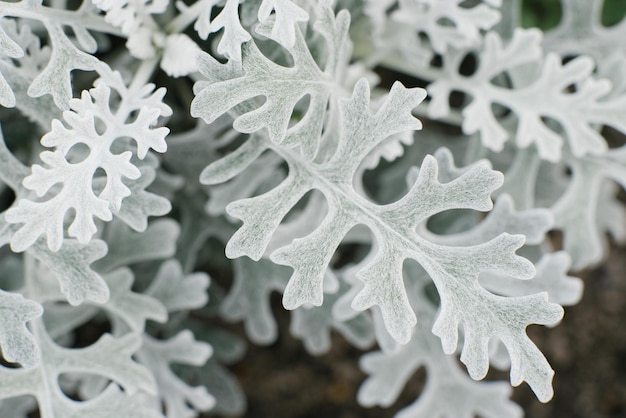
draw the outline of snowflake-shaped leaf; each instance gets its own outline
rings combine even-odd
[[[64,222],[69,210],[75,215],[66,232],[86,244],[97,230],[94,217],[109,222],[114,214],[121,210],[122,200],[131,194],[131,190],[124,184],[123,179],[138,179],[142,173],[130,160],[133,151],[125,151],[118,154],[113,153],[112,147],[119,138],[132,138],[136,144],[137,156],[143,160],[150,148],[163,153],[166,148],[164,138],[170,130],[166,128],[152,128],[160,115],[169,114],[170,109],[162,103],[163,89],[152,93],[153,87],[149,85],[130,91],[124,86],[118,73],[112,73],[108,80],[99,79],[90,91],[83,91],[81,98],[70,100],[70,110],[63,113],[67,127],[59,120],[52,121],[52,130],[41,138],[42,145],[56,149],[42,152],[40,157],[44,165],[34,165],[30,176],[24,178],[24,186],[46,200],[36,201],[21,197],[16,205],[7,211],[5,217],[11,223],[22,224],[13,237],[11,243],[14,251],[23,251],[31,246],[40,236],[45,235],[50,249],[58,252],[64,240]],[[94,189],[94,178],[98,169],[104,170],[106,177],[105,185],[96,196]],[[111,109],[111,84],[122,98],[116,109]],[[79,145],[88,148],[88,155],[76,155],[76,149]],[[133,121],[129,120],[134,112],[138,112]]]

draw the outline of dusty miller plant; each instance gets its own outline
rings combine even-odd
[[[37,409],[42,418],[98,417],[185,418],[207,413],[241,414],[246,400],[226,366],[241,357],[245,343],[206,320],[216,316],[243,323],[252,343],[269,344],[278,337],[269,294],[281,292],[284,307],[291,311],[291,331],[312,355],[329,351],[331,330],[365,351],[359,365],[368,376],[357,395],[363,406],[392,405],[415,370],[426,368],[426,387],[398,417],[522,417],[507,382],[483,381],[490,367],[509,369],[511,386],[527,383],[542,403],[551,400],[553,369],[525,332],[528,324],[556,325],[564,315],[562,305],[576,304],[582,293],[582,281],[567,274],[602,261],[607,232],[621,243],[626,239],[623,205],[617,200],[618,185],[626,186],[626,148],[607,143],[610,130],[626,133],[625,22],[607,28],[600,23],[603,0],[561,0],[562,21],[551,31],[520,28],[520,2],[509,0],[203,0],[192,2],[160,0],[0,1],[0,98],[3,139],[0,143],[0,346],[4,360],[0,368],[0,416],[20,418]],[[218,289],[205,271],[232,271],[230,289]],[[563,235],[561,248],[546,236],[551,229]],[[103,330],[95,340],[84,336],[90,330]]]

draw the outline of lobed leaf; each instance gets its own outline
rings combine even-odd
[[[143,86],[136,91],[127,89],[118,73],[111,73],[107,80],[98,80],[89,92],[83,91],[81,98],[70,100],[71,111],[64,112],[63,116],[69,128],[57,120],[53,121],[51,131],[42,137],[42,145],[57,149],[42,152],[40,157],[44,165],[33,165],[31,174],[23,180],[24,186],[45,199],[37,202],[23,197],[4,215],[9,223],[22,224],[10,241],[15,251],[25,251],[43,234],[51,251],[58,251],[64,242],[64,220],[68,211],[73,211],[74,217],[67,232],[85,245],[97,231],[94,218],[110,221],[115,213],[120,213],[123,199],[132,194],[124,179],[138,179],[142,172],[129,160],[134,152],[126,151],[117,154],[111,149],[115,142],[122,138],[132,138],[137,146],[137,157],[144,159],[149,149],[162,152],[166,149],[164,138],[170,130],[166,128],[152,128],[160,115],[167,115],[172,110],[162,103],[163,90],[152,93],[153,85]],[[139,229],[145,228],[145,215],[162,213],[169,208],[167,202],[141,192],[133,198],[131,208],[122,212],[121,217]],[[99,169],[105,170],[106,178],[104,186],[95,195],[94,184],[96,174]],[[116,109],[110,109],[111,86],[123,97]],[[77,156],[71,153],[78,145],[85,145],[88,149],[87,156]],[[138,208],[150,201],[159,205],[155,208]],[[135,111],[139,112],[134,120],[129,121],[130,115]],[[97,132],[96,125],[101,125],[105,132]]]
[[[43,308],[39,303],[26,299],[21,295],[0,290],[0,322],[0,346],[4,360],[14,363],[19,363],[26,368],[31,368],[37,366],[40,360],[40,354],[38,345],[26,326],[27,322],[40,317],[43,313]]]
[[[159,390],[159,396],[164,404],[168,418],[194,418],[198,412],[211,409],[215,403],[215,399],[207,391],[205,387],[201,386],[191,387],[174,374],[170,367],[170,363],[179,363],[200,366],[204,364],[211,355],[212,351],[210,344],[196,341],[190,331],[186,330],[165,341],[158,341],[144,334],[144,344],[137,355],[140,362],[150,369],[155,377]]]
[[[327,107],[336,95],[341,95],[343,90],[340,85],[341,65],[326,65],[325,69],[320,68],[312,56],[301,32],[297,28],[294,45],[287,48],[293,59],[293,66],[287,67],[276,64],[260,52],[254,41],[250,41],[242,45],[242,62],[243,74],[233,78],[223,79],[224,67],[216,64],[214,59],[207,54],[200,58],[200,72],[210,79],[219,81],[208,84],[201,84],[191,105],[191,116],[202,118],[206,123],[211,123],[223,114],[245,102],[259,96],[265,96],[265,102],[259,107],[253,110],[248,109],[234,120],[234,128],[243,133],[252,133],[266,127],[271,140],[276,143],[285,143],[302,146],[305,154],[309,158],[314,158],[319,146],[318,142],[304,143],[298,139],[302,136],[314,137],[321,134]],[[332,45],[328,50],[328,63],[335,63],[338,58],[348,60],[344,50],[349,49],[351,44],[347,35],[349,24],[349,14],[341,11],[327,26],[315,27],[320,31],[332,31],[335,38],[342,41],[340,45]],[[309,96],[309,105],[300,122],[290,127],[289,123],[296,104],[303,98]]]

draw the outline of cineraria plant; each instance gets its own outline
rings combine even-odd
[[[83,417],[189,418],[207,414],[243,414],[246,400],[226,366],[242,356],[244,341],[202,319],[211,316],[242,322],[252,344],[271,344],[279,331],[270,304],[271,292],[281,293],[283,307],[292,312],[290,331],[313,356],[330,351],[332,330],[363,351],[360,366],[367,376],[357,396],[362,406],[391,406],[415,370],[426,369],[425,388],[397,417],[522,417],[508,383],[483,380],[491,367],[510,370],[510,385],[526,382],[542,403],[552,399],[553,368],[525,331],[530,324],[554,326],[563,318],[563,307],[579,302],[583,282],[567,273],[597,264],[606,254],[605,233],[626,242],[625,216],[616,185],[626,188],[626,148],[608,140],[609,128],[626,134],[625,20],[607,28],[599,20],[604,0],[561,0],[562,21],[549,31],[521,28],[520,0],[84,0],[0,1],[0,197],[0,350],[0,417]],[[222,298],[206,271],[232,272],[232,283]],[[562,246],[547,233],[560,231]],[[222,253],[232,260],[225,268]]]

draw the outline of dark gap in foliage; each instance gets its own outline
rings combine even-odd
[[[423,291],[427,299],[432,302],[433,306],[439,306],[440,304],[440,297],[434,282],[430,281],[423,289]]]
[[[387,204],[391,202],[381,198],[380,193],[382,190],[381,186],[385,179],[380,177],[382,173],[395,166],[397,159],[391,162],[381,157],[379,163],[373,168],[365,170],[361,179],[362,186],[365,193],[364,197],[377,204]],[[406,192],[406,187],[402,187],[402,191]],[[405,183],[404,180],[401,185]],[[405,147],[404,146],[406,152],[406,145]]]
[[[511,116],[513,114],[511,110],[507,107],[497,103],[491,103],[491,110],[493,114],[496,118],[501,119]]]
[[[440,26],[447,27],[453,27],[455,26],[455,22],[450,19],[451,18],[445,17],[441,17],[436,20],[436,24]]]
[[[548,116],[541,116],[540,118],[543,124],[552,131],[561,136],[564,131],[563,132],[563,128],[560,122]]]
[[[296,103],[293,109],[290,119],[289,123],[288,128],[292,128],[294,126],[299,123],[306,114],[309,109],[311,96],[310,94],[306,94],[300,98]]]
[[[21,369],[22,367],[19,363],[15,363],[7,361],[3,356],[0,356],[0,366],[10,369]]]
[[[80,163],[89,157],[90,153],[90,148],[84,143],[78,142],[71,147],[66,154],[66,158],[68,162],[72,164],[76,164]]]
[[[32,165],[32,155],[37,154],[43,149],[40,143],[40,139],[43,133],[43,129],[23,114],[16,108],[6,108],[0,107],[0,132],[8,149],[19,161],[28,166]]]
[[[73,333],[74,337],[72,348],[83,348],[91,346],[99,340],[103,335],[112,332],[111,323],[105,315],[100,314],[95,318],[75,328]]]
[[[339,245],[332,258],[330,264],[333,269],[337,270],[350,265],[358,264],[361,260],[367,256],[371,249],[371,245],[360,244],[360,243],[349,242],[347,243],[343,243]],[[354,235],[372,235],[364,225],[357,225],[348,232],[348,238],[352,232]]]
[[[378,407],[371,409],[378,410],[381,415],[384,413],[390,413],[394,411],[398,412],[405,408],[417,400],[424,389],[428,378],[429,378],[425,367],[421,367],[416,370],[406,382],[400,394],[395,402],[390,406],[386,408]],[[395,415],[387,415],[391,417]]]
[[[100,76],[94,71],[84,71],[77,69],[72,69],[72,98],[80,98],[81,94],[83,90],[88,90],[92,88],[95,81]]]
[[[399,10],[399,6],[398,2],[392,2],[391,6],[387,8],[385,12],[388,16],[392,14],[394,12],[398,10]]]
[[[470,97],[469,95],[462,91],[456,90],[452,90],[449,97],[448,102],[449,100],[449,106],[454,109],[460,109],[464,107],[469,101]]]
[[[560,22],[562,13],[560,1],[530,0],[523,0],[522,3],[521,26],[525,28],[537,27],[545,31],[556,27]]]
[[[320,416],[373,418],[390,417],[414,401],[416,397],[423,389],[426,378],[423,368],[416,372],[408,381],[397,401],[388,408],[375,407],[367,408],[361,406],[356,402],[358,388],[367,377],[359,368],[357,360],[363,353],[335,332],[331,333],[331,349],[328,353],[318,356],[311,356],[304,348],[301,341],[291,336],[289,329],[292,313],[282,308],[281,296],[275,292],[271,296],[272,311],[278,323],[278,340],[271,345],[265,346],[249,345],[244,358],[231,368],[248,397],[246,414],[235,416],[258,417],[320,418]],[[230,415],[217,414],[223,418],[235,418]],[[214,413],[207,413],[201,417],[214,417]]]
[[[312,233],[312,230],[318,227],[327,212],[327,206],[325,202],[325,199],[321,193],[315,189],[307,192],[289,211],[282,220],[281,225],[283,225],[300,218],[304,211],[306,211],[309,205],[315,205],[308,208],[310,215],[308,219],[320,216],[319,222],[311,223],[309,224]],[[294,238],[298,238],[300,236],[294,236]]]
[[[472,8],[477,6],[484,2],[482,1],[484,0],[462,0],[459,4],[460,7],[465,8]]]
[[[513,83],[510,76],[507,72],[501,72],[490,79],[490,83],[501,88],[509,89],[513,89],[514,87]]]
[[[626,190],[624,190],[624,188],[620,186],[616,196],[617,200],[618,200],[622,203],[626,203]],[[616,243],[616,245],[621,245],[618,243]]]
[[[620,148],[626,145],[626,135],[619,131],[609,126],[603,126],[601,133],[605,139],[609,147],[613,149],[616,148]]]
[[[419,45],[420,44],[430,44],[430,40],[428,34],[422,31],[419,31],[417,34],[419,42],[418,40]]]
[[[429,64],[430,67],[435,68],[442,68],[443,66],[443,60],[442,55],[435,53],[434,53],[431,60]]]
[[[193,81],[188,77],[171,78],[161,71],[158,71],[155,76],[155,84],[158,86],[165,86],[167,90],[163,101],[173,109],[189,109],[190,104],[194,98],[193,93]],[[198,123],[198,119],[191,116],[188,110],[184,112],[175,112],[168,118],[167,125],[170,130],[170,135],[191,130]]]
[[[567,54],[569,55],[563,55],[561,58],[561,62],[563,66],[577,58],[578,58],[578,55],[571,55]]]
[[[95,194],[99,195],[105,187],[107,176],[106,172],[102,167],[98,167],[95,171],[93,175],[93,189]]]
[[[110,379],[103,378],[99,375],[93,375],[86,373],[70,372],[72,373],[61,373],[58,377],[58,382],[60,390],[69,398],[78,402],[84,402],[98,396],[101,392],[93,393],[85,393],[91,389],[92,391],[95,387],[104,390],[110,382]],[[90,380],[95,377],[97,379],[95,385],[93,380]],[[88,385],[90,389],[85,390],[85,389]]]
[[[373,70],[380,78],[380,82],[378,85],[378,87],[389,89],[391,88],[395,81],[399,81],[407,88],[421,87],[424,88],[430,81],[417,78],[413,76],[398,72],[388,68],[380,66],[376,66]]]
[[[277,42],[271,39],[259,36],[254,30],[251,34],[255,39],[255,43],[261,53],[276,64],[285,67],[290,68],[294,67],[294,62],[293,58],[289,52]]]
[[[230,124],[225,124],[221,130],[218,130],[214,137],[206,136],[206,141],[211,141],[218,142],[219,150],[220,154],[226,155],[236,150],[249,139],[249,134],[240,133],[231,128],[232,121]],[[214,125],[211,129],[214,129]]]
[[[552,230],[548,232],[548,239],[551,243],[554,249],[554,251],[559,251],[563,249],[563,234],[561,230]]]
[[[451,146],[454,148],[460,137],[465,135],[460,125],[452,124],[442,121],[427,119],[421,119],[424,126],[423,130],[435,130],[442,135],[438,138],[438,145],[436,149],[443,146],[450,148]],[[419,139],[420,132],[418,132],[418,141]],[[446,143],[447,140],[451,143]]]
[[[65,10],[71,11],[75,11],[78,10],[83,3],[83,1],[81,0],[67,0],[63,3]],[[59,7],[59,3],[52,0],[44,0],[43,5],[51,7]]]
[[[604,26],[613,26],[619,23],[623,20],[626,15],[626,1],[622,0],[604,0],[602,12],[601,17],[601,21]]]
[[[112,64],[112,60],[115,60],[116,57],[108,55],[113,51],[118,51],[126,46],[127,38],[106,33],[90,31],[89,33],[97,40],[97,50],[93,55],[100,60]],[[104,17],[104,13],[100,14]]]
[[[576,92],[577,91],[577,87],[576,84],[570,84],[566,86],[560,91],[564,94],[572,94]]]
[[[470,209],[450,209],[436,214],[430,217],[427,221],[427,228],[429,231],[438,235],[449,235],[464,232],[469,230],[480,222],[482,218],[481,213]]]
[[[128,115],[125,121],[126,124],[132,124],[136,122],[139,115],[139,110],[135,109],[136,110],[132,110]]]
[[[224,248],[225,244],[216,237],[210,236],[205,242],[198,254],[196,266],[194,271],[203,271],[208,273],[211,278],[211,285],[209,289],[215,284],[225,288],[229,288],[233,277],[232,261],[227,258],[224,253]]]
[[[3,187],[5,188],[0,188],[0,213],[4,211],[10,207],[12,205],[15,200],[16,196],[14,192],[11,188],[7,187]]]
[[[472,76],[476,72],[478,68],[479,62],[477,55],[474,53],[467,53],[461,62],[458,70],[461,75],[468,77]]]
[[[97,134],[101,136],[105,135],[107,130],[107,126],[103,119],[97,116],[94,116],[94,127]]]

